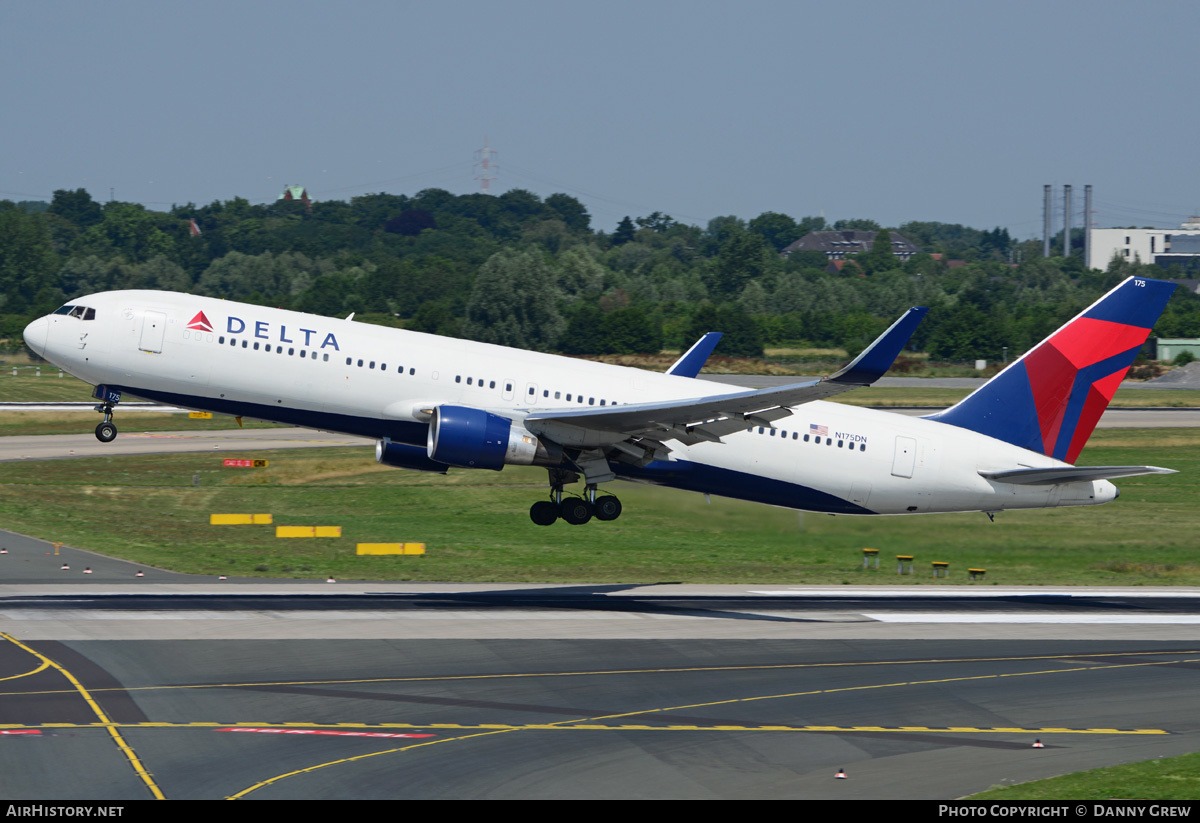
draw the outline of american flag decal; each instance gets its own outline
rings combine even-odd
[[[828,436],[828,430],[826,426],[819,426],[815,424],[809,424],[809,433],[819,436]]]

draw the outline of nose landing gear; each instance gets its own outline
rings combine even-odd
[[[102,413],[104,417],[103,422],[97,425],[95,429],[95,436],[102,443],[112,442],[118,434],[118,430],[113,421],[114,407],[120,400],[121,396],[119,392],[110,390],[103,386],[97,386],[93,393],[94,397],[102,401],[94,407],[95,411]]]

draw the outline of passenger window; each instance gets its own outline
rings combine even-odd
[[[346,365],[348,366],[352,365],[352,358],[347,357],[346,360]],[[257,348],[257,344],[255,344],[256,349]]]
[[[375,361],[370,361],[369,366],[370,369],[374,369],[375,367]]]
[[[472,379],[473,378],[469,377],[467,379],[467,384],[468,386],[472,385]]]
[[[462,376],[458,375],[455,378],[455,382],[457,383],[461,383],[462,378],[460,377]]]
[[[494,389],[496,385],[494,379],[493,381],[489,381],[489,387],[490,389]]]

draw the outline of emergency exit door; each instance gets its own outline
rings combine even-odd
[[[150,352],[161,353],[166,323],[166,315],[160,312],[148,311],[144,315],[143,324],[139,346],[140,350]]]
[[[894,461],[891,472],[893,476],[911,478],[915,467],[916,442],[913,438],[898,436],[896,440]]]

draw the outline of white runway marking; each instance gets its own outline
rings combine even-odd
[[[1128,615],[1120,614],[1098,615],[1079,615],[1012,613],[982,614],[945,613],[864,613],[863,616],[881,622],[891,623],[984,624],[1051,624],[1128,625],[1200,625],[1200,615]]]

